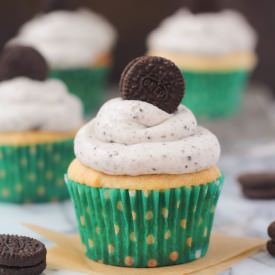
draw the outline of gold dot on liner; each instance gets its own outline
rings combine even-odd
[[[205,228],[204,231],[204,235],[203,233],[204,237],[207,237],[208,233],[208,228]]]
[[[83,227],[85,224],[85,217],[84,216],[80,216],[80,222]]]
[[[169,230],[167,230],[164,235],[164,237],[166,240],[170,238],[171,236],[171,231]]]
[[[47,144],[45,147],[45,149],[47,152],[51,152],[52,150],[52,145],[51,144]]]
[[[110,192],[111,191],[107,190],[105,191],[104,192],[104,197],[106,200],[110,199]]]
[[[132,219],[135,220],[136,220],[136,216],[137,216],[135,211],[132,211]]]
[[[32,155],[35,155],[37,151],[35,146],[31,146],[29,149],[29,153]]]
[[[174,251],[169,254],[169,258],[173,261],[177,261],[178,257],[178,252],[176,251]]]
[[[23,191],[23,185],[19,183],[17,184],[16,184],[15,188],[15,192],[19,193]]]
[[[151,245],[154,244],[155,240],[154,236],[151,234],[149,235],[148,235],[146,239],[147,243],[147,244]]]
[[[100,234],[101,230],[101,229],[98,225],[96,228],[96,233],[99,234]]]
[[[43,169],[45,165],[43,160],[38,160],[37,163],[38,168]]]
[[[190,236],[187,240],[187,246],[190,247],[192,246],[192,243],[193,241],[191,237]]]
[[[131,232],[130,235],[130,240],[132,241],[136,241],[136,236],[135,232]]]
[[[1,191],[2,197],[6,198],[10,196],[10,192],[7,188],[3,188],[2,193]]]
[[[118,201],[117,206],[117,208],[119,211],[123,211],[123,205],[122,201]]]
[[[28,176],[29,181],[33,182],[34,181],[36,180],[36,175],[33,173],[29,173]]]
[[[157,260],[153,259],[149,259],[151,260],[148,260],[147,265],[149,267],[156,267],[158,264]]]
[[[124,260],[125,265],[130,266],[132,266],[134,262],[134,261],[133,257],[129,256],[126,256]]]
[[[26,158],[21,158],[20,161],[20,165],[24,167],[27,166],[28,162]]]
[[[211,208],[210,212],[212,213],[216,212],[215,211],[216,206],[214,204]]]
[[[147,213],[146,211],[145,219],[147,220],[151,220],[153,217],[153,212],[152,211],[148,211]]]
[[[53,159],[54,162],[59,162],[61,160],[61,156],[58,154],[54,154]]]
[[[46,177],[48,180],[52,180],[53,178],[53,172],[51,171],[47,171],[46,173]]]
[[[200,216],[198,223],[198,225],[201,225],[203,222],[202,216],[201,218]]]
[[[120,227],[116,224],[114,224],[114,230],[116,235],[118,235],[120,231]]]
[[[115,253],[114,252],[114,246],[112,244],[108,244],[108,250],[109,254]]]
[[[3,170],[0,170],[0,177],[1,179],[5,178],[6,174],[7,173]]]
[[[62,187],[65,185],[64,179],[62,178],[60,179],[58,179],[57,184],[57,186]]]
[[[164,218],[168,218],[168,216],[169,212],[167,208],[162,208],[161,213],[162,214]]]
[[[178,209],[180,206],[180,201],[177,201],[176,208]]]
[[[39,186],[37,189],[37,193],[40,197],[41,196],[45,195],[45,191],[46,192],[44,187],[43,186]]]
[[[149,197],[149,196],[151,193],[151,191],[145,190],[144,189],[143,194],[145,197]]]
[[[91,239],[89,239],[88,242],[89,247],[92,248],[94,247],[94,241]]]
[[[186,229],[187,223],[186,219],[182,219],[180,223],[181,227],[184,229]]]

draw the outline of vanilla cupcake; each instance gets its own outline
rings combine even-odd
[[[47,13],[38,15],[21,27],[18,34],[11,42],[12,43],[31,46],[39,50],[46,59],[50,67],[52,77],[60,79],[66,83],[70,91],[80,97],[84,105],[85,112],[89,113],[97,110],[97,107],[101,104],[104,97],[104,90],[107,78],[107,73],[111,63],[112,50],[116,39],[116,32],[110,23],[103,17],[87,9],[69,9],[68,1],[54,0],[56,1],[49,1],[45,8]]]
[[[208,10],[205,1],[196,1],[199,13],[194,14],[185,9],[181,9],[174,14],[163,21],[158,28],[151,32],[147,40],[148,52],[149,55],[159,55],[173,60],[180,68],[184,75],[187,82],[187,95],[183,102],[197,115],[203,117],[224,117],[229,116],[239,110],[242,102],[243,94],[247,81],[256,64],[256,59],[255,50],[257,38],[256,33],[241,14],[232,10],[228,10],[220,11],[215,5]]]
[[[16,46],[6,48],[0,57],[0,202],[6,202],[21,203],[42,202],[63,200],[68,198],[68,193],[63,178],[67,166],[73,158],[73,139],[75,133],[83,123],[81,101],[69,93],[65,85],[60,80],[47,80],[48,69],[45,59],[35,50],[29,47]]]
[[[88,259],[111,265],[131,267],[155,267],[185,263],[203,257],[207,252],[216,204],[221,190],[223,178],[216,164],[220,154],[220,146],[216,137],[206,129],[197,125],[196,119],[190,110],[183,105],[179,105],[183,97],[184,85],[180,70],[171,61],[157,57],[142,57],[136,59],[129,64],[122,75],[120,86],[122,98],[115,98],[105,103],[92,121],[79,130],[75,139],[75,149],[76,159],[71,163],[66,180],[75,208],[81,237]]]

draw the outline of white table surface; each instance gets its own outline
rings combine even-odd
[[[270,105],[269,102],[262,89],[257,88],[249,91],[243,111],[235,118],[225,121],[219,121],[208,123],[204,123],[218,135],[221,141],[224,152],[220,162],[220,166],[224,173],[226,178],[224,188],[219,203],[216,214],[215,223],[215,229],[231,235],[246,236],[253,236],[267,238],[266,231],[268,224],[275,219],[275,200],[267,201],[263,200],[257,201],[245,199],[242,195],[236,181],[236,177],[239,173],[249,171],[275,170],[275,124],[271,114],[275,112],[275,107]],[[32,223],[69,234],[77,232],[76,223],[72,205],[68,200],[67,202],[58,204],[51,204],[29,205],[20,206],[8,204],[0,204],[0,233],[6,233],[33,236],[48,244],[47,240],[44,239],[25,228],[21,223]],[[270,257],[266,252],[261,252],[235,265],[221,274],[223,275],[275,275],[275,258]],[[45,275],[75,275],[80,273],[71,272],[66,270],[46,270]]]

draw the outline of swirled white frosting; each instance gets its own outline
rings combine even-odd
[[[206,129],[197,126],[197,122],[191,111],[184,106],[180,105],[174,114],[169,114],[153,105],[142,101],[130,100],[123,100],[119,97],[104,104],[96,117],[79,131],[75,140],[75,153],[78,159],[82,164],[107,174],[116,175],[132,175],[157,174],[179,174],[195,172],[211,167],[217,163],[220,153],[220,146],[216,137]]]
[[[0,83],[0,132],[21,131],[34,130],[57,131],[69,131],[78,129],[83,124],[82,111],[82,106],[80,100],[68,92],[66,87],[61,81],[55,80],[48,80],[43,82],[37,81],[22,77],[21,77],[5,81]]]
[[[92,65],[96,60],[100,54],[105,54],[110,52],[116,40],[116,33],[113,27],[100,15],[84,9],[81,9],[77,11],[55,11],[44,15],[40,15],[36,17],[22,26],[17,37],[10,42],[14,44],[21,44],[35,47],[37,49],[43,54],[52,68],[82,67]]]
[[[210,55],[226,54],[241,51],[254,50],[257,42],[257,36],[254,30],[240,13],[232,10],[227,10],[217,13],[211,13],[193,14],[185,9],[181,9],[173,15],[164,20],[156,30],[152,31],[148,38],[147,43],[149,50],[163,50]]]

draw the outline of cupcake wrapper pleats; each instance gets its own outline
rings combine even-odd
[[[70,162],[73,158],[73,139],[59,142],[43,144],[38,144],[23,146],[0,146],[0,202],[23,203],[46,202],[53,201],[59,201],[67,199],[69,196],[64,180],[64,174]]]
[[[182,103],[191,109],[196,116],[210,118],[215,118],[228,117],[238,112],[242,104],[244,92],[250,73],[249,71],[243,70],[224,72],[199,72],[184,70],[182,72],[186,82],[186,93]]]
[[[67,86],[70,92],[71,92],[80,98],[83,104],[84,108],[86,114],[95,113],[100,107],[104,100],[104,91],[106,86],[109,69],[106,67],[96,67],[92,68],[86,68],[55,70],[51,71],[51,77],[62,80]]]
[[[183,187],[174,189],[147,191],[103,188],[94,188],[66,179],[68,188],[75,207],[81,239],[85,247],[87,257],[96,261],[111,265],[133,267],[151,267],[181,264],[203,257],[207,252],[214,214],[223,181],[222,177],[211,183],[190,187]]]

